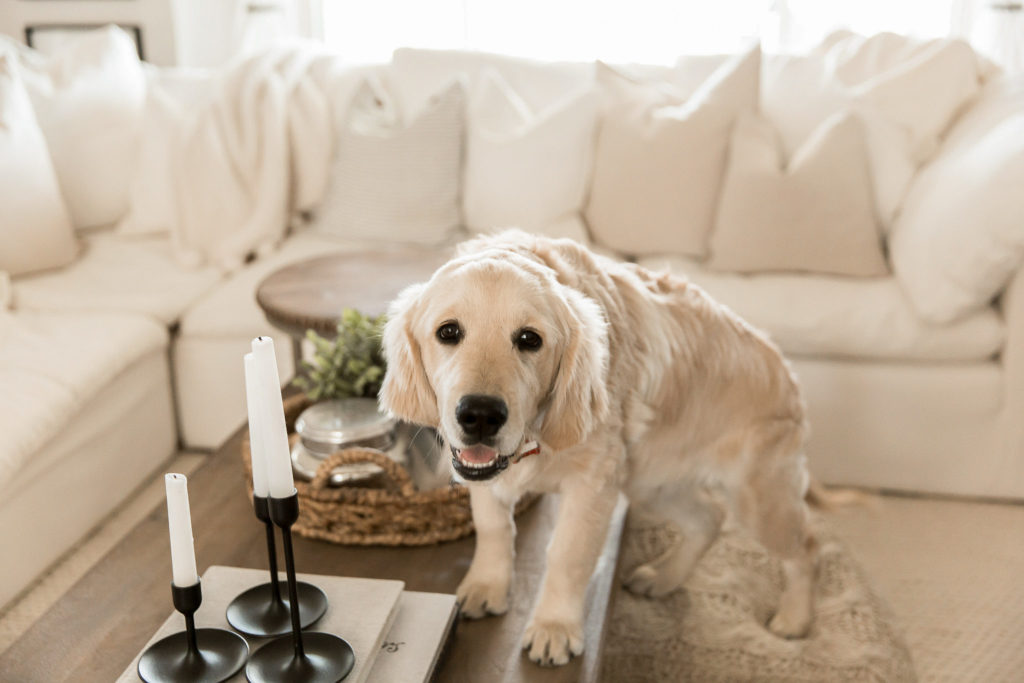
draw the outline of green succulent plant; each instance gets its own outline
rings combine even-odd
[[[337,336],[333,339],[322,337],[313,330],[308,330],[306,336],[315,349],[311,360],[302,360],[303,372],[292,381],[314,401],[354,397],[367,397],[376,398],[385,374],[386,364],[382,347],[383,327],[386,319],[384,315],[374,317],[365,315],[354,309],[344,309],[337,326]]]

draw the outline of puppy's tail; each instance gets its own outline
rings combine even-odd
[[[853,505],[864,507],[875,507],[878,502],[877,497],[867,492],[855,489],[845,488],[828,488],[811,475],[805,499],[809,505],[819,510],[830,511]]]

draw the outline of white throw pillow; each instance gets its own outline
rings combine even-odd
[[[827,39],[826,47],[806,55],[767,59],[763,74],[761,110],[778,129],[786,156],[791,156],[823,121],[841,111],[856,110],[865,122],[880,216],[887,228],[895,218],[917,167],[934,154],[941,136],[968,101],[979,91],[981,75],[978,57],[964,41],[945,39],[922,43],[885,34],[866,39],[850,34]]]
[[[1024,114],[1019,113],[1000,122],[976,142],[950,150],[921,172],[908,194],[902,214],[890,238],[890,252],[895,273],[918,312],[927,320],[937,323],[949,322],[988,304],[1024,261]]]
[[[36,53],[22,52],[22,72],[41,128],[45,136],[65,200],[76,229],[115,223],[128,209],[130,184],[135,172],[140,127],[145,100],[145,81],[134,43],[124,32],[114,26],[86,33],[64,45],[45,59]]]
[[[620,252],[635,255],[671,253],[704,257],[713,223],[733,124],[740,114],[756,110],[757,103],[761,52],[756,48],[725,63],[717,69],[691,97],[684,97],[669,83],[637,83],[607,66],[599,66],[597,78],[608,94],[608,104],[598,132],[591,189],[585,216],[595,241]]]
[[[581,210],[590,174],[599,97],[591,88],[578,91],[536,114],[493,69],[483,76],[469,108],[465,177],[462,200],[468,229],[481,231],[513,226],[534,232],[542,232],[544,226]]]
[[[29,98],[9,57],[0,54],[0,270],[14,275],[63,266],[75,259],[77,245],[68,214],[63,201],[45,140],[36,120]],[[7,294],[0,293],[0,299],[7,299]],[[8,289],[0,282],[0,290]]]
[[[130,185],[129,209],[116,228],[124,235],[142,235],[169,232],[176,224],[176,212],[174,199],[173,154],[179,144],[178,135],[184,120],[184,114],[181,107],[161,86],[157,74],[152,74],[149,80],[135,173]]]
[[[415,119],[404,124],[391,96],[376,79],[369,79],[356,91],[350,106],[346,124],[339,130],[330,181],[321,207],[313,223],[314,230],[351,240],[439,244],[450,238],[461,226],[461,177],[466,98],[462,81],[455,81],[439,92]]]
[[[711,266],[718,270],[742,272],[788,271],[854,276],[880,276],[888,273],[875,211],[862,123],[853,114],[838,114],[823,123],[787,163],[780,158],[776,133],[770,122],[756,115],[743,116],[735,127],[715,228],[711,241]]]

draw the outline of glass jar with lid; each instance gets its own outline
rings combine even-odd
[[[304,410],[295,421],[295,431],[300,437],[292,451],[293,468],[297,475],[311,480],[321,462],[339,450],[355,447],[372,448],[383,452],[396,461],[403,462],[403,449],[395,449],[397,434],[397,420],[380,411],[376,400],[369,398],[346,398],[319,402]],[[381,473],[380,467],[371,463],[342,466],[331,472],[330,483],[336,485],[368,479]]]

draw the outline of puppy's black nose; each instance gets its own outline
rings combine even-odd
[[[507,420],[508,412],[506,403],[501,399],[497,397],[482,395],[466,395],[460,399],[456,407],[456,419],[468,437],[475,437],[478,441],[495,435]]]

